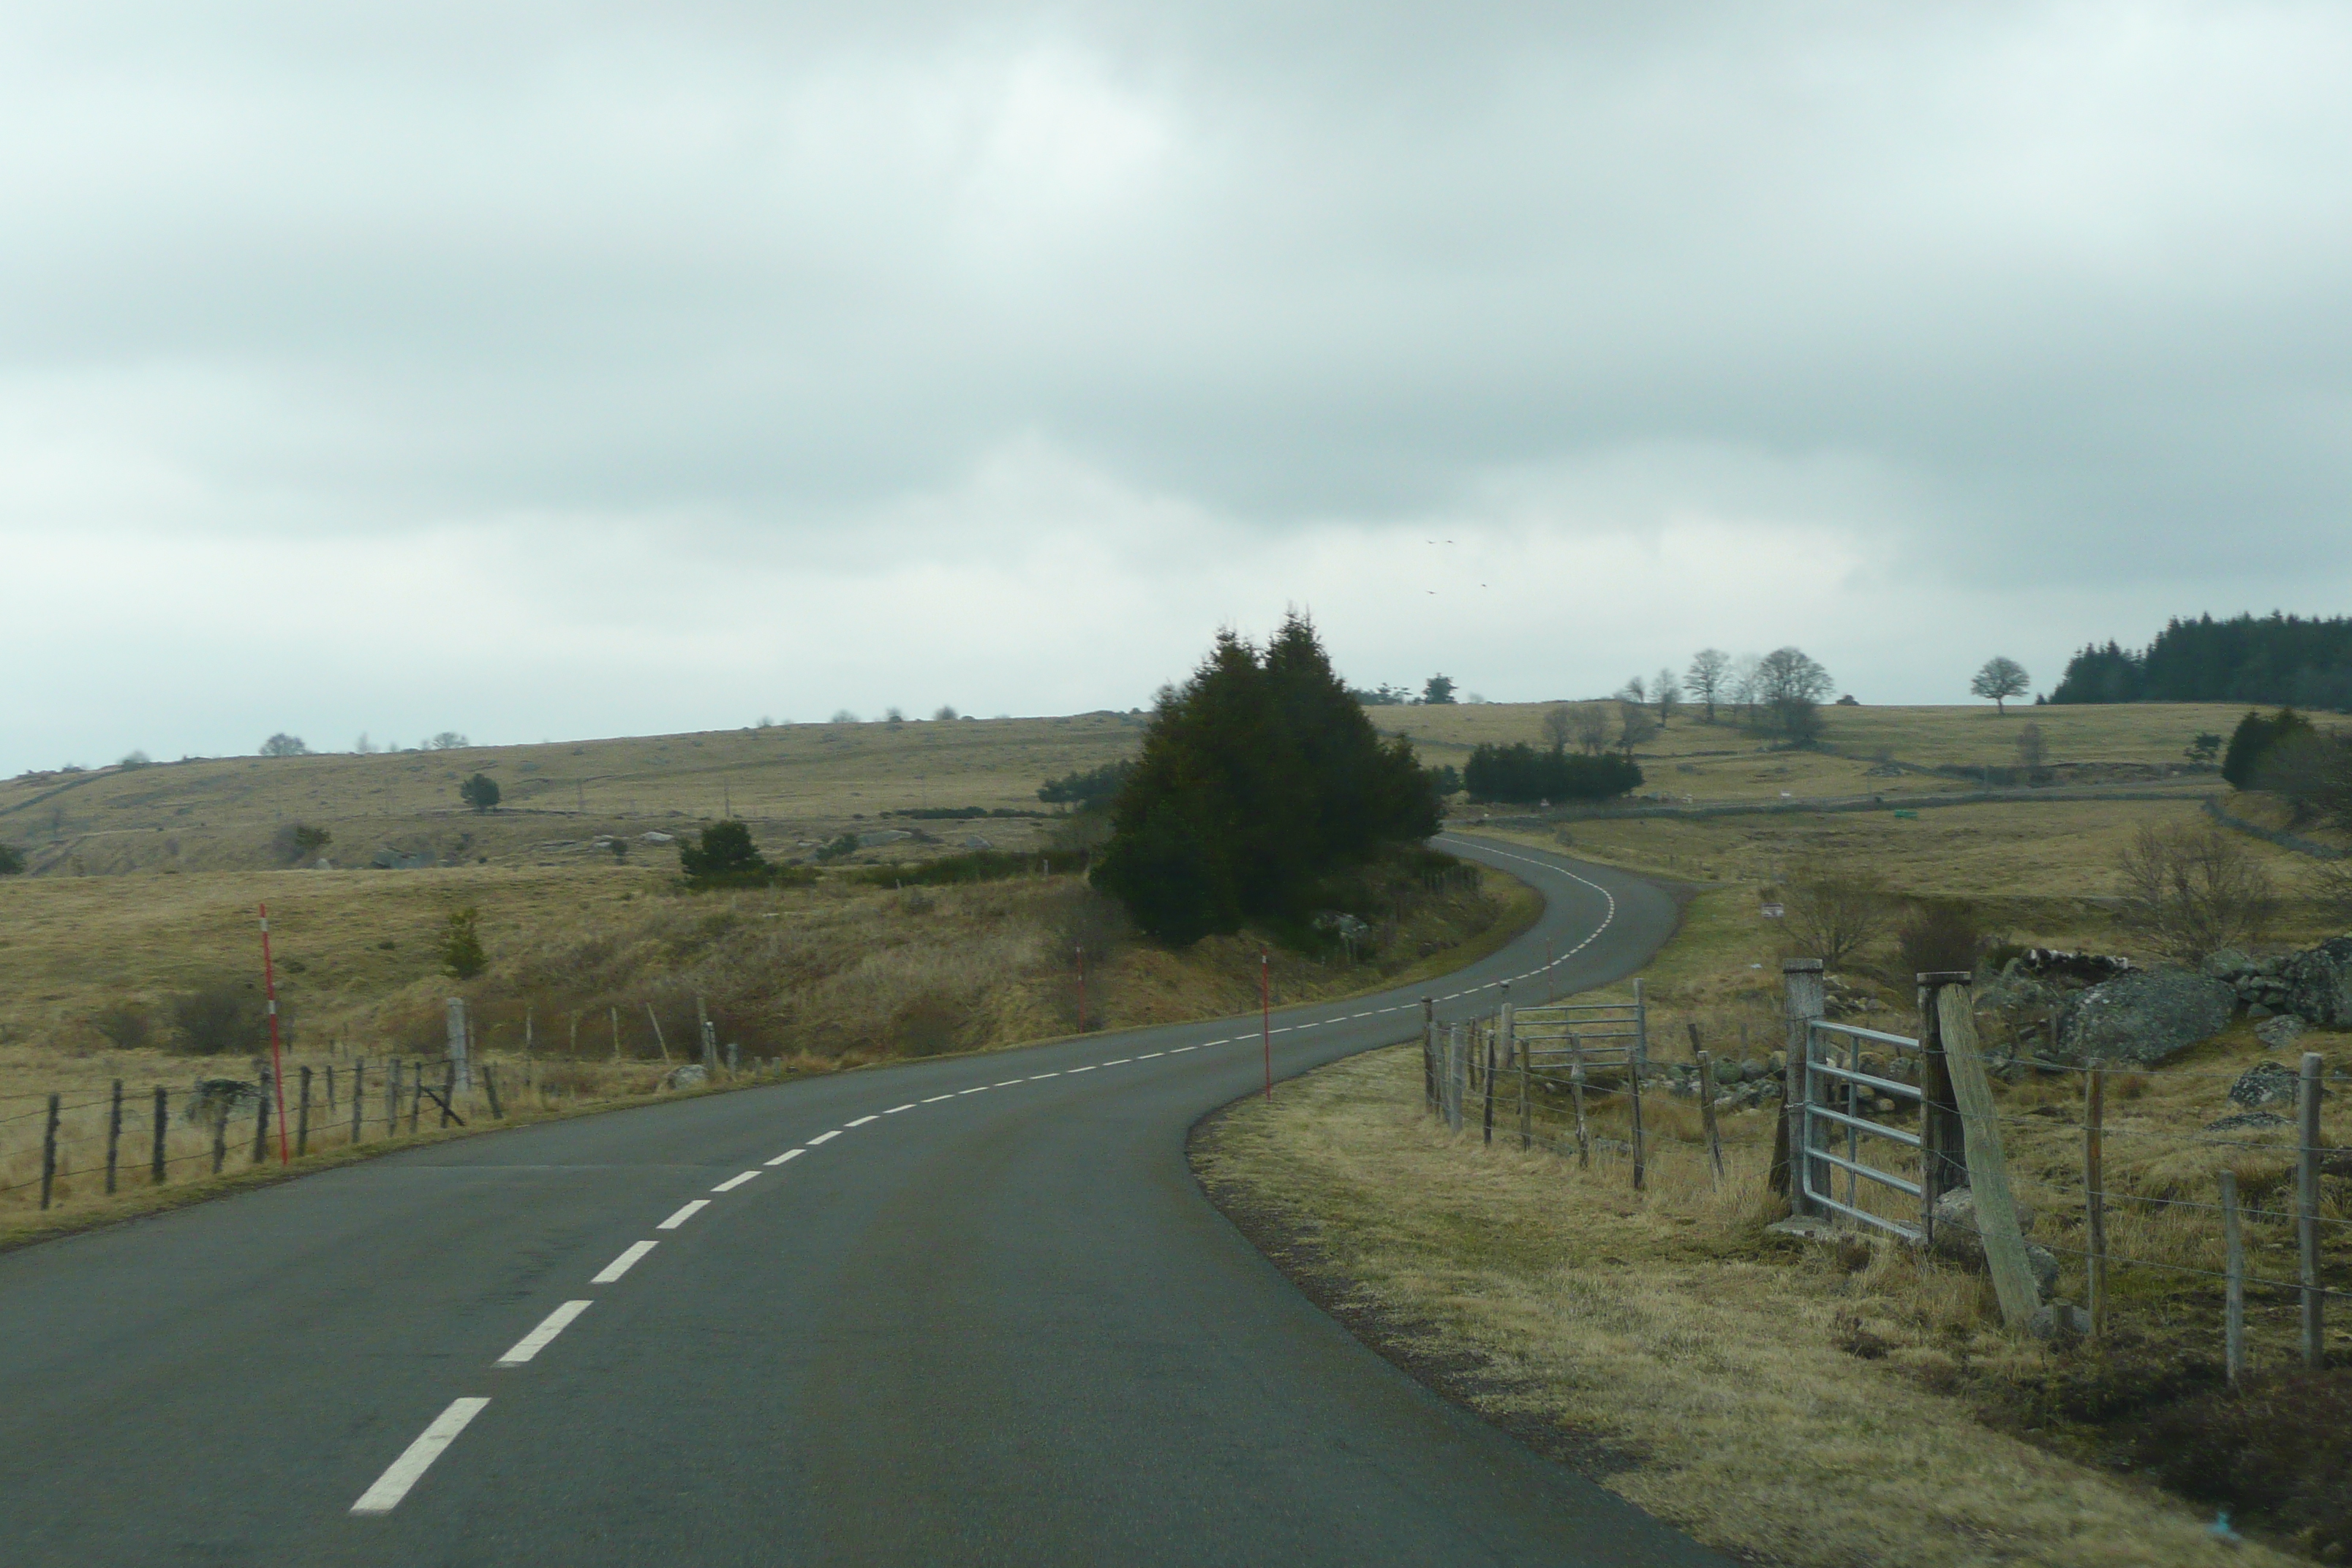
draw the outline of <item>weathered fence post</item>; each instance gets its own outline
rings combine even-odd
[[[351,1100],[352,1123],[350,1141],[355,1146],[362,1142],[363,1108],[365,1087],[365,1059],[363,1056],[354,1062]]]
[[[2325,1293],[2321,1286],[2318,1224],[2321,1099],[2323,1094],[2322,1058],[2317,1053],[2308,1052],[2302,1055],[2298,1124],[2300,1132],[2297,1179],[2302,1349],[2305,1365],[2316,1370],[2325,1364],[2324,1327]]]
[[[494,1073],[493,1064],[486,1060],[482,1065],[482,1079],[488,1100],[492,1119],[502,1119],[503,1115]]]
[[[299,1068],[296,1152],[298,1155],[306,1154],[310,1123],[313,1070],[308,1064]]]
[[[445,1065],[445,1081],[440,1098],[441,1111],[438,1126],[446,1129],[452,1120],[454,1100],[458,1082],[457,1063],[454,1060]]]
[[[1697,1076],[1696,1088],[1704,1132],[1707,1143],[1712,1170],[1713,1184],[1719,1190],[1725,1174],[1715,1101],[1716,1090],[1711,1057],[1705,1049],[1695,1049]],[[1694,1025],[1693,1037],[1696,1043],[1696,1032]]]
[[[1485,1035],[1484,1050],[1483,1100],[1483,1142],[1490,1146],[1493,1141],[1496,1105],[1496,1028],[1490,1025],[1480,1031]]]
[[[1501,1026],[1506,1038],[1507,1049],[1515,1060],[1517,1078],[1519,1135],[1522,1152],[1532,1149],[1532,1097],[1531,1070],[1528,1052],[1521,1047],[1516,1030],[1516,1015],[1510,1004],[1506,1003],[1503,1008]]]
[[[671,1058],[667,1049],[666,1041],[659,1024],[658,1017],[651,1003],[647,1002],[645,1006],[655,1033],[657,1046],[665,1064],[670,1063]]]
[[[1645,1144],[1642,1092],[1643,1065],[1638,1054],[1630,1064],[1628,1083],[1630,1099],[1632,1154],[1633,1162],[1633,1186],[1636,1193],[1646,1189]]]
[[[1571,1028],[1566,1031],[1570,1056],[1570,1088],[1580,1169],[1590,1170],[1591,1147],[1585,1097],[1586,1075],[1580,1041]]]
[[[1462,1130],[1468,1074],[1467,1053],[1464,1039],[1464,1025],[1456,1024],[1446,1027],[1446,1119],[1449,1131],[1458,1133]]]
[[[226,1104],[215,1104],[212,1109],[215,1124],[212,1154],[212,1173],[216,1175],[222,1173],[226,1156],[226,1124],[229,1110]]]
[[[1922,1244],[1931,1247],[1934,1242],[1935,1208],[1945,1193],[1969,1185],[1967,1136],[1958,1108],[1940,1019],[1938,999],[1947,985],[1969,984],[1973,978],[1968,972],[1926,972],[1914,975],[1921,1020],[1922,1072],[1921,1131]]]
[[[1438,1052],[1437,1026],[1435,1022],[1433,998],[1425,995],[1422,1000],[1423,1016],[1423,1049],[1424,1074],[1424,1099],[1429,1114],[1440,1114],[1441,1105],[1437,1061]]]
[[[57,1149],[60,1113],[60,1096],[55,1092],[47,1096],[44,1129],[41,1183],[39,1206],[43,1211],[50,1206],[57,1165]]]
[[[2225,1366],[2228,1381],[2234,1387],[2240,1384],[2246,1369],[2244,1332],[2244,1258],[2237,1181],[2234,1171],[2225,1168],[2219,1175],[2225,1244]]]
[[[453,996],[446,999],[446,1047],[452,1070],[452,1081],[461,1078],[467,1088],[471,1088],[471,1074],[468,1052],[469,1034],[466,1003],[463,997]]]
[[[257,1119],[253,1147],[249,1163],[258,1164],[266,1158],[270,1106],[275,1088],[274,1077],[266,1069],[261,1075],[261,1090],[257,1106]]]
[[[1635,1034],[1634,1055],[1638,1065],[1646,1067],[1648,1049],[1648,1040],[1645,988],[1643,980],[1637,976],[1633,982]]]
[[[386,1070],[385,1113],[385,1134],[388,1138],[397,1134],[402,1065],[398,1057],[388,1059]]]
[[[2038,1283],[2033,1277],[2018,1222],[1999,1130],[1998,1110],[1975,1031],[1970,985],[1962,979],[1941,984],[1936,998],[1938,1025],[1963,1129],[1976,1221],[2006,1325],[2013,1331],[2022,1330],[2041,1305]]]
[[[331,1117],[337,1107],[336,1077],[336,1066],[331,1061],[324,1069],[325,1109]]]
[[[413,1137],[418,1131],[422,1100],[424,1096],[424,1079],[422,1061],[412,1061],[408,1065],[409,1096],[408,1131]]]
[[[2104,1164],[2104,1110],[2105,1068],[2103,1061],[2094,1059],[2086,1070],[2084,1090],[2084,1179],[2086,1200],[2085,1251],[2088,1305],[2093,1337],[2102,1335],[2105,1325],[2107,1252],[2105,1216]]]
[[[1811,1076],[1807,1069],[1811,1022],[1823,1015],[1822,964],[1818,959],[1792,959],[1783,963],[1786,1038],[1783,1113],[1775,1128],[1775,1148],[1768,1180],[1771,1191],[1788,1194],[1792,1215],[1811,1214],[1813,1206],[1805,1195],[1805,1178],[1796,1168],[1796,1154],[1807,1134],[1809,1120],[1805,1113]]]
[[[168,1121],[168,1097],[166,1089],[159,1084],[153,1090],[151,1162],[151,1184],[161,1185],[167,1180],[166,1142]]]
[[[123,1089],[122,1079],[112,1080],[106,1157],[105,1193],[111,1195],[118,1190],[118,1161],[122,1119]]]

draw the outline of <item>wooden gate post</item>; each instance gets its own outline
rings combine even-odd
[[[118,1163],[122,1118],[123,1085],[121,1079],[112,1081],[106,1157],[105,1191],[110,1195],[117,1192],[118,1177]]]
[[[2305,1366],[2317,1370],[2325,1364],[2324,1327],[2325,1293],[2321,1286],[2318,1225],[2321,1097],[2323,1093],[2322,1059],[2318,1053],[2307,1052],[2301,1057],[2298,1112],[2299,1143],[2297,1194],[2301,1301],[2302,1352]]]
[[[310,1066],[306,1065],[299,1068],[297,1136],[295,1152],[298,1155],[306,1153],[310,1126],[313,1070]]]
[[[1769,1180],[1770,1190],[1788,1194],[1792,1216],[1811,1214],[1812,1206],[1804,1194],[1805,1181],[1797,1169],[1795,1155],[1807,1134],[1806,1106],[1811,1075],[1806,1070],[1812,1022],[1824,1015],[1822,964],[1819,959],[1793,959],[1784,962],[1784,1013],[1787,1026],[1783,1112],[1775,1130],[1775,1147]]]
[[[272,1075],[266,1071],[262,1074],[261,1090],[257,1106],[257,1119],[254,1142],[249,1163],[257,1165],[266,1159],[270,1105],[276,1085]]]
[[[47,1099],[43,1142],[39,1206],[43,1211],[50,1206],[56,1173],[58,1139],[60,1113],[60,1095],[52,1092]]]
[[[1963,1121],[1976,1223],[2006,1325],[2013,1331],[2023,1330],[2041,1304],[2039,1289],[2028,1259],[2007,1174],[1995,1101],[1975,1030],[1970,986],[1964,981],[1948,981],[1937,989],[1937,1014],[1957,1103]]]
[[[1703,1127],[1711,1162],[1713,1185],[1719,1189],[1725,1175],[1723,1158],[1715,1103],[1715,1086],[1712,1059],[1709,1053],[1702,1048],[1694,1051],[1697,1075],[1696,1087]],[[1694,1040],[1697,1037],[1694,1026]]]
[[[1925,972],[1915,976],[1921,1026],[1922,1246],[1933,1247],[1936,1204],[1946,1194],[1969,1185],[1967,1136],[1955,1093],[1940,1017],[1939,997],[1948,985],[1969,986],[1973,976],[1967,972]]]
[[[1571,1027],[1567,1031],[1570,1058],[1570,1083],[1579,1163],[1580,1169],[1589,1169],[1591,1149],[1585,1097],[1586,1075],[1580,1041]]]
[[[168,1093],[160,1084],[153,1090],[151,1161],[151,1184],[161,1185],[167,1180],[166,1142],[168,1120]]]

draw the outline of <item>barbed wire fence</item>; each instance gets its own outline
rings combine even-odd
[[[2004,1058],[1979,1044],[1968,974],[1919,975],[1921,1033],[1916,1038],[1824,1018],[1819,962],[1785,965],[1781,1011],[1789,1043],[1771,1111],[1771,1155],[1754,1197],[1777,1213],[1785,1202],[1798,1231],[1832,1237],[1873,1233],[1947,1259],[1983,1260],[2011,1328],[2049,1307],[2051,1266],[2033,1268],[2034,1251],[2073,1262],[2085,1288],[2079,1331],[2094,1338],[2109,1333],[2122,1278],[2210,1280],[2221,1301],[2223,1364],[2233,1384],[2249,1372],[2248,1301],[2294,1311],[2297,1358],[2312,1368],[2326,1365],[2328,1302],[2352,1297],[2352,1215],[2328,1180],[2352,1178],[2352,1147],[2333,1108],[2342,1079],[2318,1052],[2304,1052],[2294,1068],[2216,1069]],[[1492,1013],[1442,1026],[1426,1001],[1422,1041],[1424,1111],[1452,1130],[1511,1140],[1643,1192],[1662,1160],[1689,1163],[1685,1173],[1719,1193],[1733,1184],[1720,1118],[1754,1103],[1723,1089],[1694,1024],[1688,1064],[1654,1061],[1649,1003],[1637,981],[1630,1001],[1521,1008],[1506,1000]],[[2201,1123],[2194,1105],[2211,1084],[2241,1090],[2259,1074],[2240,1114]],[[2169,1102],[2164,1096],[2189,1086],[2200,1094]],[[2292,1103],[2292,1121],[2263,1108]],[[1969,1195],[1956,1224],[1951,1198]]]

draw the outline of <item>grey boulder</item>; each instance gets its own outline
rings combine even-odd
[[[2229,1089],[2227,1097],[2231,1102],[2250,1109],[2293,1105],[2299,1098],[2299,1081],[2297,1074],[2280,1063],[2265,1061],[2256,1065],[2240,1076]]]
[[[2218,1033],[2231,1023],[2239,1001],[2235,988],[2228,983],[2184,968],[2133,971],[2074,994],[2062,1016],[2053,1057],[2059,1063],[2079,1064],[2096,1058],[2113,1063],[2156,1064]]]
[[[2352,1026],[2352,935],[2332,939],[2310,950],[2291,955],[2279,963],[2279,976],[2285,987],[2284,1012],[2294,1014],[2315,1025],[2328,1027]]]

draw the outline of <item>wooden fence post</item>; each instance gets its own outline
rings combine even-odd
[[[1467,1091],[1467,1062],[1462,1024],[1447,1026],[1445,1036],[1445,1083],[1444,1089],[1446,1123],[1450,1131],[1458,1133],[1463,1127],[1464,1105]]]
[[[660,1026],[657,1016],[651,1003],[647,1001],[646,1007],[656,1038],[656,1043],[666,1065],[671,1061]]]
[[[1645,1146],[1642,1091],[1642,1063],[1637,1055],[1630,1063],[1628,1082],[1630,1098],[1633,1189],[1637,1192],[1646,1190]]]
[[[362,1142],[363,1131],[362,1124],[365,1087],[365,1059],[362,1056],[354,1062],[352,1084],[351,1107],[352,1122],[350,1142],[355,1146]]]
[[[1769,1189],[1789,1195],[1791,1215],[1810,1215],[1813,1207],[1804,1193],[1805,1178],[1797,1170],[1795,1154],[1807,1132],[1805,1108],[1811,1078],[1806,1069],[1811,1022],[1823,1015],[1822,963],[1818,959],[1791,959],[1783,963],[1786,1044],[1783,1112],[1775,1128],[1775,1147],[1769,1177]]]
[[[1936,1205],[1945,1194],[1969,1185],[1967,1135],[1958,1105],[1940,1020],[1938,999],[1946,985],[1969,984],[1973,978],[1968,972],[1926,972],[1915,975],[1921,1022],[1922,1068],[1921,1131],[1922,1246],[1933,1247]]]
[[[453,1059],[446,1066],[441,1097],[441,1114],[438,1125],[445,1129],[450,1124],[453,1104],[458,1079],[458,1064]]]
[[[261,1076],[261,1091],[257,1107],[257,1121],[250,1163],[257,1165],[266,1158],[270,1105],[275,1086],[272,1075],[266,1071]]]
[[[44,1211],[50,1206],[56,1173],[58,1135],[60,1117],[60,1096],[55,1092],[47,1096],[44,1129],[39,1207]]]
[[[123,1080],[117,1079],[112,1081],[106,1156],[105,1192],[111,1195],[118,1190],[118,1160],[122,1121]]]
[[[2103,1137],[2105,1068],[2102,1060],[2091,1061],[2085,1076],[2084,1130],[2084,1179],[2086,1200],[2086,1225],[2085,1242],[2088,1307],[2094,1338],[2102,1334],[2105,1326],[2107,1252],[2105,1216]]]
[[[2247,1367],[2244,1335],[2244,1258],[2237,1183],[2234,1171],[2226,1168],[2219,1174],[2225,1244],[2225,1369],[2230,1384],[2238,1386]]]
[[[226,1153],[226,1123],[229,1110],[226,1104],[216,1104],[213,1107],[215,1123],[212,1153],[212,1173],[217,1175],[224,1169]]]
[[[331,1061],[324,1069],[325,1109],[331,1117],[335,1111],[337,1103],[336,1084],[336,1066]]]
[[[1697,1076],[1696,1087],[1703,1127],[1711,1162],[1713,1184],[1719,1190],[1725,1174],[1715,1101],[1716,1098],[1712,1059],[1705,1049],[1695,1049]],[[1696,1032],[1694,1025],[1693,1035],[1696,1041]]]
[[[1522,1152],[1532,1149],[1532,1094],[1531,1069],[1528,1052],[1521,1047],[1516,1031],[1516,1016],[1510,1005],[1506,1004],[1503,1026],[1510,1050],[1515,1057],[1517,1075],[1519,1131]]]
[[[1574,1129],[1580,1169],[1589,1170],[1591,1148],[1585,1100],[1586,1076],[1580,1042],[1571,1027],[1567,1033],[1570,1057],[1570,1086],[1574,1120]]]
[[[2315,1370],[2325,1365],[2324,1324],[2325,1293],[2321,1286],[2318,1225],[2321,1098],[2323,1094],[2322,1058],[2317,1053],[2305,1052],[2301,1058],[2298,1113],[2300,1142],[2297,1177],[2302,1350],[2305,1366]]]
[[[397,1133],[402,1062],[395,1057],[388,1060],[386,1070],[385,1123],[387,1138],[394,1136]]]
[[[1976,1221],[2006,1325],[2013,1331],[2022,1330],[2041,1305],[2038,1283],[2033,1277],[2018,1222],[1999,1129],[1998,1111],[1975,1030],[1970,986],[1963,981],[1941,984],[1936,1000],[1938,1024],[1964,1131]]]
[[[151,1162],[151,1184],[159,1185],[167,1181],[166,1141],[168,1121],[168,1095],[165,1088],[158,1084],[153,1090]]]
[[[1424,1072],[1424,1098],[1428,1112],[1433,1115],[1441,1111],[1441,1100],[1437,1063],[1439,1047],[1433,998],[1425,995],[1422,1000],[1423,1017],[1423,1047]]]
[[[306,1154],[310,1125],[313,1070],[308,1064],[299,1067],[297,1133],[295,1152],[299,1155]]]
[[[424,1089],[423,1065],[421,1061],[411,1061],[408,1066],[409,1096],[408,1131],[413,1137],[418,1131]]]
[[[1483,1142],[1490,1146],[1493,1141],[1496,1104],[1496,1029],[1490,1026],[1481,1030],[1484,1035]]]
[[[494,1120],[502,1119],[503,1115],[494,1074],[493,1065],[486,1059],[481,1065],[482,1079],[489,1104],[491,1116]]]

